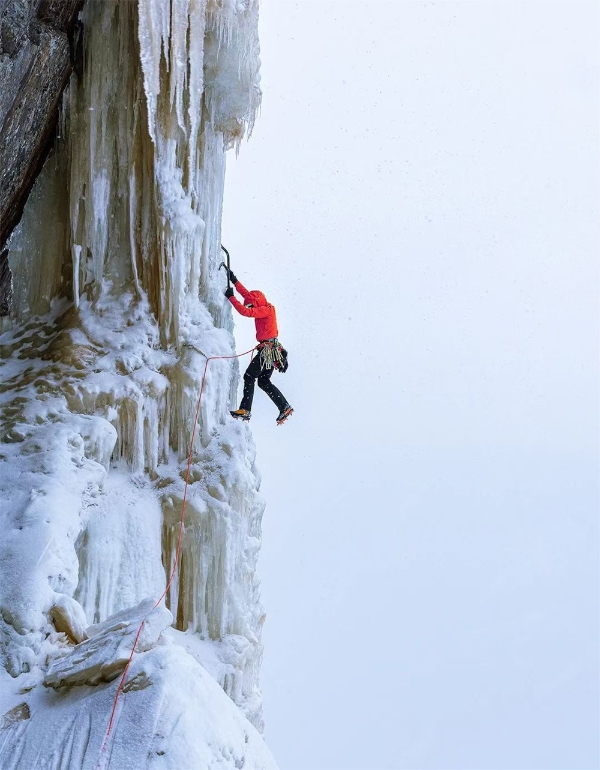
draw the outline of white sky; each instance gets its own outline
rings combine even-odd
[[[598,648],[598,318],[599,88],[598,3],[494,2],[262,1],[263,109],[252,138],[228,167],[224,236],[236,272],[249,288],[261,288],[277,306],[281,339],[290,352],[290,371],[274,378],[297,411],[284,428],[275,428],[276,409],[258,390],[252,417],[267,504],[260,569],[267,615],[263,677],[267,738],[282,770],[382,770],[389,768],[587,768],[599,766]],[[253,323],[237,318],[238,348],[252,346]]]

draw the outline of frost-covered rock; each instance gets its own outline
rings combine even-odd
[[[88,628],[86,634],[88,638],[76,646],[74,650],[54,661],[48,668],[44,677],[44,685],[57,688],[66,686],[91,685],[110,681],[123,671],[135,645],[136,652],[144,652],[156,644],[162,632],[171,625],[173,618],[170,612],[163,606],[154,607],[154,600],[147,599],[135,607],[118,612],[103,622]]]
[[[77,643],[82,642],[86,635],[87,619],[84,611],[80,604],[74,598],[64,594],[57,594],[56,599],[50,611],[51,618],[57,631],[63,632],[72,640]]]
[[[3,258],[5,242],[21,215],[23,207],[45,156],[51,148],[62,92],[67,84],[72,68],[69,37],[73,40],[72,29],[83,0],[1,0],[0,5],[0,143],[0,317],[8,312],[10,292],[9,275]]]
[[[31,714],[28,705],[25,703],[21,703],[10,710],[0,717],[0,731],[9,729],[20,722],[30,718]]]

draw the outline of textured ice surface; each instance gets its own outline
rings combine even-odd
[[[1,767],[89,767],[108,721],[116,685],[80,686],[114,676],[103,639],[83,639],[82,628],[161,594],[174,563],[188,449],[205,356],[233,354],[232,320],[222,294],[220,231],[226,148],[236,146],[251,128],[260,97],[256,1],[222,0],[124,0],[112,3],[87,3],[83,15],[85,34],[84,73],[65,93],[58,143],[37,182],[9,250],[16,299],[12,327],[0,334],[0,527],[0,596],[1,714],[19,707],[26,695],[30,717],[16,720],[1,750]],[[214,361],[209,365],[192,460],[181,556],[166,602],[175,626],[154,650],[137,654],[128,681],[143,669],[144,687],[126,687],[114,733],[113,767],[211,767],[218,762],[224,767],[273,766],[253,727],[263,730],[258,679],[263,616],[255,571],[263,506],[249,429],[227,419],[240,368],[236,361]],[[146,764],[123,758],[127,741],[153,758]],[[115,660],[124,656],[123,633],[115,629],[111,639]],[[71,683],[59,698],[40,686],[45,675],[47,684]],[[44,765],[32,757],[45,746]]]

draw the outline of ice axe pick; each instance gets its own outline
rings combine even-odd
[[[230,255],[227,249],[221,244],[221,249],[225,252],[227,260],[227,264],[224,262],[221,263],[219,269],[226,268],[227,274],[227,286],[229,290],[231,288],[230,279]]]

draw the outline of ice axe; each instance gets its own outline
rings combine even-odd
[[[227,274],[227,286],[229,290],[231,288],[230,279],[230,255],[227,249],[221,244],[221,249],[225,252],[227,259],[227,264],[224,262],[221,263],[219,269],[226,268]]]

